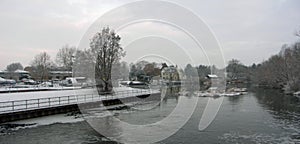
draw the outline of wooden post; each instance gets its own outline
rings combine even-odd
[[[12,111],[14,111],[14,101],[12,101]]]
[[[38,101],[38,109],[40,107],[39,102],[39,98]]]
[[[50,103],[50,98],[48,98],[49,108],[51,104]]]

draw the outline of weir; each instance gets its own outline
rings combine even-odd
[[[82,108],[87,108],[102,107],[107,109],[111,109],[122,106],[124,102],[134,102],[138,100],[142,100],[147,97],[147,100],[151,100],[160,99],[160,95],[161,95],[159,91],[153,91],[149,89],[131,89],[133,90],[119,91],[115,92],[112,94],[91,94],[73,95],[54,97],[43,98],[20,100],[0,102],[0,123],[10,122],[13,121],[32,118],[44,116],[69,112],[74,111],[80,111],[79,107]]]

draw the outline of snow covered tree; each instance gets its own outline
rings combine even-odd
[[[112,30],[108,27],[104,28],[103,28],[101,32],[96,33],[93,37],[90,42],[90,47],[92,51],[95,55],[96,62],[95,67],[95,79],[98,92],[104,92],[108,93],[112,92],[112,68],[113,64],[114,64],[120,61],[121,57],[125,56],[125,53],[120,45],[120,41],[121,39],[119,35],[118,35]]]

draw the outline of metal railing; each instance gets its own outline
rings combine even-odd
[[[61,106],[91,102],[95,102],[105,100],[117,99],[131,97],[142,95],[151,94],[151,90],[149,89],[133,89],[135,90],[118,91],[111,93],[101,93],[101,95],[97,94],[90,94],[76,95],[72,95],[56,97],[41,98],[24,100],[18,100],[12,101],[0,102],[0,113],[8,113],[13,112],[30,110],[43,108],[47,108]]]

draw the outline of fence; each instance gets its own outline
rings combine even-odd
[[[72,95],[56,97],[40,98],[36,99],[20,100],[12,101],[0,102],[0,113],[7,113],[19,111],[23,111],[36,109],[54,107],[67,105],[84,103],[89,102],[93,102],[100,101],[104,100],[117,99],[136,96],[140,95],[144,95],[151,94],[151,93],[150,89],[135,89],[133,90],[119,91],[111,93],[101,93],[101,95],[97,94]]]

